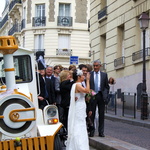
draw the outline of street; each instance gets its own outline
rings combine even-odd
[[[149,150],[150,148],[150,141],[149,143],[150,135],[150,128],[149,128],[138,126],[133,125],[117,121],[114,121],[105,119],[105,136],[108,137],[113,137],[120,140],[133,144],[137,146],[139,146],[145,148]],[[90,150],[97,150],[92,147],[90,147]],[[65,150],[65,149],[66,148],[62,149]],[[97,134],[96,135],[97,137]]]
[[[119,122],[117,121],[105,120],[105,136],[110,136],[133,144],[147,149],[150,149],[150,129],[148,128],[137,126],[132,125],[125,123]]]

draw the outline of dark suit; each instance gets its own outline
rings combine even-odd
[[[41,75],[42,74],[40,74],[36,72],[36,76],[37,86],[37,92],[38,96],[40,96],[44,98],[43,100],[38,99],[38,104],[40,109],[44,109],[44,108],[47,104],[47,102],[45,98],[45,87],[44,89],[45,85],[45,82]]]
[[[98,106],[99,120],[99,125],[98,130],[99,134],[104,134],[104,118],[105,108],[105,104],[106,104],[108,99],[109,89],[108,78],[107,73],[101,72],[100,73],[100,80],[101,82],[97,84],[100,84],[100,91],[96,94],[95,99],[91,100],[90,102],[91,108],[90,108],[92,112],[92,121],[94,125],[95,114],[96,108],[96,106]],[[90,89],[91,89],[95,90],[94,81],[94,71],[91,72],[90,81]]]
[[[68,115],[69,108],[70,102],[70,94],[71,88],[74,82],[73,80],[72,82],[69,80],[64,80],[66,81],[62,81],[60,84],[60,88],[61,100],[61,107],[62,107],[64,111],[63,114],[63,118],[62,122],[66,128],[67,130]]]
[[[56,102],[55,97],[55,91],[53,87],[53,83],[51,79],[47,78],[45,78],[46,88],[47,88],[48,96],[46,99],[48,100],[49,104],[52,104]]]

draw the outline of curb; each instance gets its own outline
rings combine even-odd
[[[115,120],[118,121],[130,124],[137,126],[146,127],[146,128],[150,128],[150,121],[148,120],[138,120],[130,118],[121,117],[120,115],[120,117],[118,116],[111,115],[107,114],[105,114],[105,119],[111,120]]]
[[[115,138],[106,136],[107,137],[102,138],[98,137],[90,137],[89,140],[90,146],[91,146],[97,149],[98,150],[147,150],[147,149],[134,145],[130,143],[119,140]]]

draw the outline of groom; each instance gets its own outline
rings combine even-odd
[[[109,89],[108,78],[107,73],[103,72],[100,71],[101,63],[99,60],[97,60],[93,62],[93,65],[94,71],[91,72],[90,81],[90,89],[94,90],[97,94],[96,93],[95,99],[94,99],[89,103],[91,103],[92,119],[93,125],[94,123],[96,108],[97,105],[98,107],[98,112],[99,118],[98,124],[99,122],[98,128],[99,136],[101,137],[105,137],[104,132],[104,118],[105,108],[105,104],[107,104],[108,98]],[[90,136],[92,137],[94,136],[95,128]]]

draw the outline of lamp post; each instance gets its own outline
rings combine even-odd
[[[144,12],[140,15],[139,20],[140,28],[142,29],[143,33],[143,82],[142,87],[141,102],[141,118],[142,120],[147,119],[148,119],[148,96],[146,90],[146,68],[145,53],[145,36],[146,28],[148,28],[149,22],[149,16]]]

